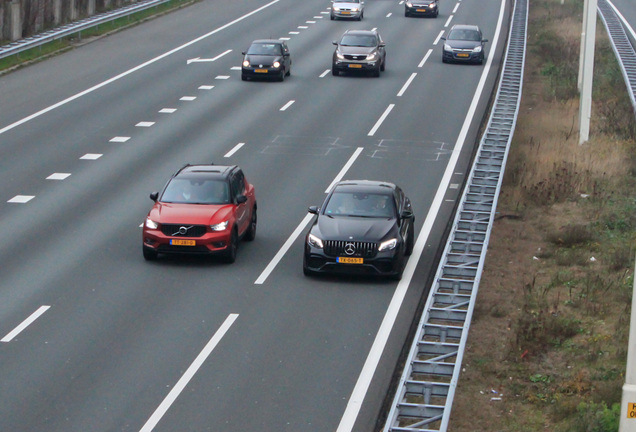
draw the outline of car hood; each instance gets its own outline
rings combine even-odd
[[[473,49],[476,47],[481,45],[481,41],[474,41],[454,40],[447,40],[446,43],[455,49]]]
[[[350,46],[345,46],[339,45],[338,49],[341,54],[354,55],[367,55],[373,52],[378,48],[374,47],[370,47]]]
[[[213,225],[227,220],[232,213],[233,205],[207,205],[187,204],[163,203],[157,202],[148,215],[154,221],[163,224],[179,224],[202,225]]]
[[[255,64],[271,66],[276,60],[282,63],[282,56],[260,55],[253,55],[249,54],[244,57],[252,64]]]
[[[325,240],[347,240],[358,241],[379,242],[389,235],[395,227],[395,220],[386,218],[369,218],[338,216],[332,217],[323,215],[318,218],[316,225],[314,225],[315,234]]]

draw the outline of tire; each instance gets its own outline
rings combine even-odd
[[[444,63],[448,63],[448,62],[445,57],[442,57],[442,62]]]
[[[280,75],[279,73],[278,80],[279,82],[283,82],[285,78],[285,70],[281,70]]]
[[[157,260],[158,256],[158,253],[154,250],[148,247],[144,246],[143,247],[143,256],[145,260],[149,261],[153,261]]]
[[[384,58],[383,57],[382,63],[380,69],[381,71],[385,71],[385,63],[386,59]]]
[[[252,241],[255,239],[257,224],[257,209],[255,205],[252,211],[252,217],[250,223],[250,225],[247,230],[244,236],[245,241]]]
[[[332,21],[336,18],[332,15],[331,14],[330,18]]]
[[[238,246],[238,235],[235,228],[233,228],[230,238],[230,242],[227,249],[224,257],[226,262],[230,264],[235,262],[237,254]]]
[[[335,76],[339,76],[339,72],[336,68],[332,66],[332,75]]]
[[[378,78],[376,77],[380,77],[380,74],[381,66],[378,67],[373,71],[372,76]]]
[[[241,75],[242,82],[243,81],[247,81],[247,77],[245,75]]]
[[[291,74],[291,63],[290,65],[286,72],[286,76],[289,77]]]
[[[410,17],[410,13],[409,15],[408,11],[405,10],[404,16],[406,17]]]

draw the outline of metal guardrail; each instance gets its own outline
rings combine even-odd
[[[606,0],[598,0],[597,7],[601,18],[609,35],[612,46],[620,66],[635,113],[636,113],[636,98],[634,91],[636,88],[636,53],[621,22],[614,9]]]
[[[30,49],[38,47],[50,42],[69,36],[110,21],[133,14],[170,1],[171,0],[141,0],[130,5],[69,23],[27,38],[22,39],[0,46],[0,59],[11,56]]]
[[[447,430],[474,307],[502,182],[504,170],[520,104],[525,60],[528,0],[516,0],[503,67],[492,111],[459,205],[457,213],[420,322],[383,432],[430,432]]]

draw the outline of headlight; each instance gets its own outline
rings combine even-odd
[[[336,52],[336,57],[341,60],[345,59],[344,58],[344,54],[343,56],[340,52]]]
[[[321,239],[316,236],[310,233],[307,239],[307,242],[310,246],[315,247],[321,249],[323,248],[323,243]]]
[[[445,43],[444,43],[443,47],[444,51],[452,51],[452,47],[449,45]]]
[[[372,53],[367,56],[367,60],[371,61],[376,59],[377,55],[376,53]]]
[[[146,218],[145,224],[146,228],[152,229],[156,229],[158,228],[158,224],[149,218]]]
[[[410,2],[406,2],[406,4],[409,8],[414,6],[412,4],[411,2]]]
[[[334,11],[338,11],[341,9],[339,7],[335,7],[334,5],[333,9]]]
[[[394,249],[397,245],[397,239],[391,239],[381,243],[378,249],[378,251],[390,250]]]
[[[482,46],[478,46],[474,48],[473,51],[473,52],[478,53],[482,51]]]
[[[354,12],[356,12],[360,9],[356,7],[357,8],[354,8],[350,9]]]
[[[273,63],[273,67],[275,68],[279,68],[281,64],[280,63],[279,61],[274,61]]]
[[[245,67],[249,67],[250,66],[250,62],[248,60],[244,60],[242,64],[244,68]]]
[[[218,224],[212,225],[210,227],[212,231],[224,231],[227,227],[229,223],[229,221],[225,221]]]

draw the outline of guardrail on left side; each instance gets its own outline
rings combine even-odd
[[[79,34],[83,31],[114,20],[123,17],[151,8],[170,1],[171,0],[141,0],[130,5],[83,19],[43,32],[33,36],[15,41],[8,44],[0,46],[0,59],[8,57],[19,53],[74,34]]]

